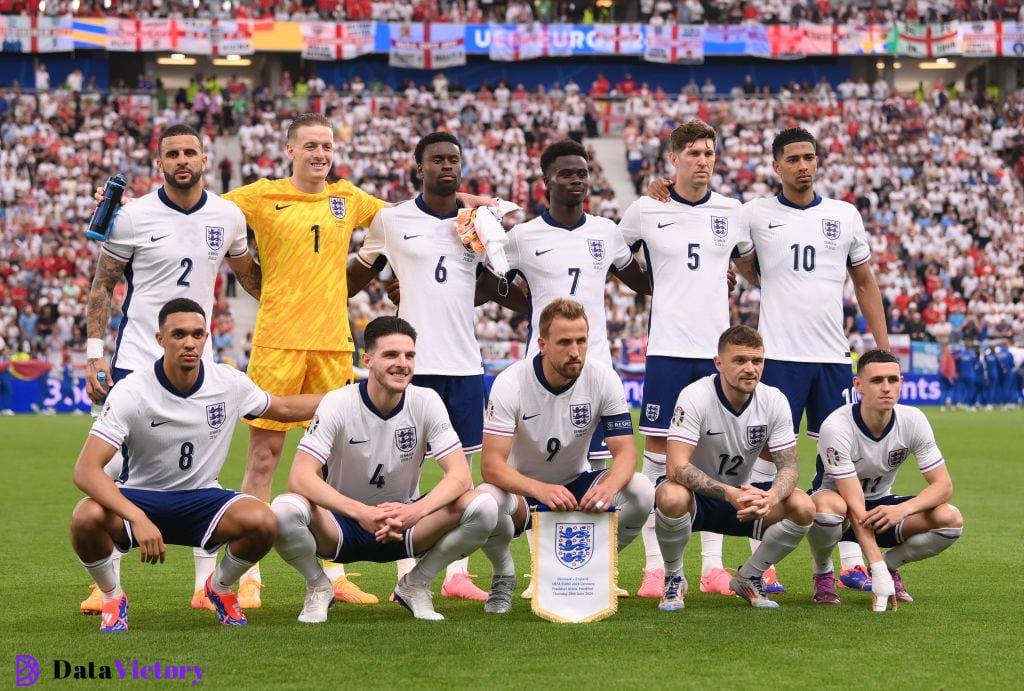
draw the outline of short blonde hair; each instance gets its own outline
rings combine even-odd
[[[577,320],[581,318],[589,324],[585,311],[581,303],[567,298],[557,298],[547,305],[541,313],[539,323],[539,335],[543,338],[548,338],[551,324],[555,318],[562,318],[571,321]]]
[[[287,132],[287,139],[290,143],[295,140],[298,130],[303,127],[314,126],[324,126],[331,130],[333,135],[334,129],[332,123],[327,117],[317,113],[304,113],[296,117],[289,126]]]

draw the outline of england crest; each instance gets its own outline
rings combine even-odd
[[[751,426],[747,426],[746,436],[748,445],[752,447],[757,447],[763,444],[767,439],[767,425],[753,425]]]
[[[822,222],[824,236],[830,240],[836,240],[840,235],[840,221],[828,219],[823,219]]]
[[[571,404],[569,411],[571,423],[578,428],[586,428],[589,424],[591,420],[591,407],[589,403],[582,403],[578,404]]]
[[[648,403],[645,408],[645,416],[647,420],[653,422],[657,420],[660,415],[660,404],[652,404]]]
[[[340,219],[344,218],[346,215],[346,202],[344,198],[331,196],[329,199],[330,210],[334,216]]]
[[[711,216],[711,227],[713,235],[719,238],[725,238],[728,234],[728,221],[727,217]]]
[[[901,448],[889,452],[887,462],[888,466],[893,469],[899,467],[907,458],[909,452],[907,448]]]
[[[213,429],[218,429],[224,424],[226,417],[226,407],[224,402],[219,402],[219,403],[208,405],[206,407],[206,414],[208,425]]]
[[[828,447],[826,450],[825,459],[825,463],[832,467],[838,467],[841,462],[841,456],[838,450],[832,447]]]
[[[209,248],[213,251],[217,251],[223,246],[224,242],[225,232],[223,227],[209,226],[205,226],[206,236],[206,241]]]
[[[402,452],[410,452],[416,447],[417,441],[416,427],[408,427],[399,429],[395,431],[395,437],[396,447]]]
[[[319,425],[319,416],[315,414],[312,419],[306,430],[305,434],[309,435],[313,434]]]
[[[605,257],[605,248],[604,241],[600,239],[588,239],[587,241],[588,251],[593,258],[598,261],[602,261]]]
[[[557,523],[556,528],[556,557],[560,563],[571,569],[578,569],[589,563],[594,551],[594,523]]]

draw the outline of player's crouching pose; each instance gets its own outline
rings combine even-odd
[[[761,577],[765,570],[792,552],[807,533],[813,518],[814,505],[803,491],[794,492],[798,477],[798,460],[789,404],[778,389],[759,383],[764,364],[764,343],[757,332],[746,326],[732,326],[720,336],[715,364],[719,373],[699,380],[680,391],[667,436],[667,477],[658,482],[655,513],[656,531],[665,562],[665,590],[658,608],[664,611],[682,610],[688,585],[683,574],[683,553],[693,531],[708,530],[725,535],[754,537],[762,543],[731,580],[730,588],[754,607],[773,608],[779,605],[765,597]],[[778,470],[774,483],[749,483],[751,469],[766,443]]]
[[[588,320],[582,304],[560,297],[545,307],[539,319],[539,355],[516,363],[498,375],[493,385],[485,420],[482,465],[483,484],[477,489],[495,496],[500,514],[495,538],[483,547],[492,564],[494,574],[485,612],[498,614],[510,612],[516,580],[510,545],[513,535],[529,527],[528,505],[544,504],[555,510],[603,511],[613,504],[620,509],[618,547],[620,551],[637,537],[653,505],[653,484],[636,470],[637,460],[632,435],[632,423],[620,379],[610,365],[587,358]],[[608,470],[591,471],[588,456],[589,442],[597,425],[602,425],[613,460]]]
[[[963,520],[959,510],[948,503],[953,493],[952,482],[926,416],[915,408],[898,404],[903,379],[897,358],[882,349],[869,351],[860,357],[854,384],[862,401],[838,409],[827,417],[822,427],[818,446],[824,472],[815,477],[813,495],[816,514],[808,539],[814,563],[814,603],[840,605],[830,554],[840,540],[857,540],[869,562],[876,609],[885,609],[886,600],[912,602],[896,569],[907,563],[931,557],[951,546],[961,536]],[[892,489],[897,471],[912,453],[928,485],[918,496],[894,496]],[[880,547],[889,548],[883,558]]]
[[[364,330],[364,364],[371,374],[367,380],[327,393],[298,447],[288,483],[291,492],[275,498],[270,508],[278,518],[277,552],[307,580],[307,593],[299,622],[323,623],[334,600],[332,585],[316,556],[342,563],[357,561],[387,562],[415,556],[420,561],[397,583],[394,600],[408,608],[417,619],[444,620],[433,608],[429,583],[448,564],[480,548],[494,531],[499,512],[492,497],[473,490],[468,463],[441,399],[433,390],[413,385],[416,332],[408,322],[391,316],[374,319]],[[444,472],[444,478],[427,494],[416,501],[422,464],[428,448]]]
[[[230,365],[205,365],[200,360],[208,335],[204,310],[193,300],[177,298],[166,303],[159,312],[157,340],[165,353],[153,366],[130,373],[114,387],[81,452],[74,470],[74,483],[88,495],[74,509],[70,535],[75,552],[103,594],[101,632],[119,632],[128,630],[128,602],[111,555],[115,546],[122,553],[138,545],[143,562],[157,563],[165,560],[165,543],[199,547],[213,553],[226,542],[225,556],[205,582],[205,590],[222,624],[237,626],[248,623],[230,586],[255,562],[273,547],[277,526],[272,512],[255,497],[221,488],[216,479],[227,457],[236,421],[243,417],[266,417],[281,421],[308,420],[323,396],[319,395],[271,397]],[[104,467],[120,449],[125,463],[118,486],[104,473]]]

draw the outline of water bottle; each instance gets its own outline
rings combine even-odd
[[[110,388],[107,382],[107,377],[106,373],[101,371],[96,375],[101,388],[104,392],[104,398],[98,403],[93,403],[91,407],[91,415],[93,419],[97,419],[102,414],[105,404],[106,396],[109,392]]]
[[[126,177],[121,174],[116,174],[108,178],[103,191],[103,198],[92,215],[86,234],[89,239],[102,242],[106,240],[113,225],[113,221],[120,209],[122,196],[126,188]]]

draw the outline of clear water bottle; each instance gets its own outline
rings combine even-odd
[[[97,419],[102,413],[104,408],[107,393],[109,393],[110,388],[107,380],[107,376],[105,372],[99,372],[97,376],[100,386],[104,392],[104,398],[98,403],[93,403],[91,407],[91,414],[93,419]]]

